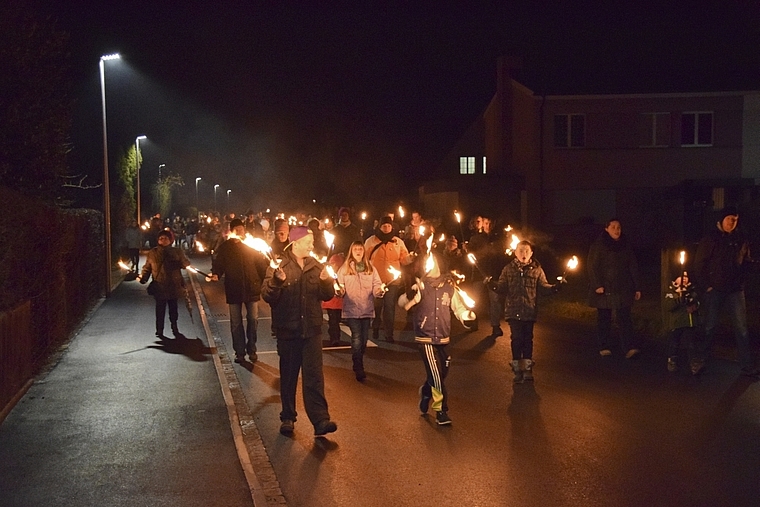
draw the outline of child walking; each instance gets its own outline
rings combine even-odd
[[[670,303],[669,310],[666,315],[666,322],[669,333],[667,348],[667,368],[669,372],[678,372],[678,365],[677,356],[680,347],[685,340],[687,346],[689,363],[692,373],[696,375],[701,371],[703,363],[694,353],[698,337],[699,315],[699,302],[697,298],[697,294],[686,273],[672,281],[664,296]]]

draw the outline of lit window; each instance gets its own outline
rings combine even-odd
[[[460,157],[460,174],[475,174],[475,157]]]
[[[711,146],[713,143],[713,112],[689,112],[681,114],[681,146]]]
[[[640,146],[645,147],[666,147],[670,145],[671,132],[670,113],[645,113],[641,115],[641,132]]]
[[[483,174],[486,174],[486,158],[484,155],[483,160]]]
[[[554,115],[554,147],[585,147],[585,116],[580,114],[571,114],[569,115]]]

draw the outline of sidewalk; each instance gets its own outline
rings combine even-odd
[[[229,417],[204,329],[193,298],[194,324],[181,301],[179,327],[188,339],[159,341],[154,335],[154,300],[138,282],[122,282],[91,316],[52,370],[37,380],[0,426],[0,506],[171,506],[253,506],[252,496],[235,448]]]

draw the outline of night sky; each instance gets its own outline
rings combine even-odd
[[[521,57],[524,65],[518,79],[538,94],[635,93],[744,90],[760,90],[760,7],[758,2],[714,2],[710,5],[681,2],[572,2],[354,2],[95,2],[63,1],[39,4],[71,35],[71,64],[76,110],[72,164],[99,178],[101,130],[98,56],[119,51],[124,60],[106,63],[109,149],[115,153],[128,147],[137,135],[145,134],[143,179],[155,178],[160,162],[186,179],[185,195],[194,197],[194,178],[201,176],[201,200],[213,199],[213,183],[231,189],[233,206],[275,206],[314,198],[329,204],[355,204],[375,198],[414,198],[420,181],[433,176],[440,160],[487,104],[494,94],[496,59],[503,54]]]

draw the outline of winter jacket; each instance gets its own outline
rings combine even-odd
[[[157,246],[148,251],[147,258],[141,272],[141,283],[145,284],[151,276],[155,282],[154,286],[156,290],[154,297],[159,300],[168,300],[184,298],[186,294],[185,284],[181,269],[186,268],[190,263],[181,249],[170,246]]]
[[[342,318],[375,318],[374,303],[374,299],[384,295],[380,278],[377,270],[373,269],[371,273],[361,272],[354,274],[348,274],[348,263],[344,263],[338,271],[337,275],[339,284],[343,286],[345,292],[343,296]]]
[[[700,241],[695,258],[695,283],[703,289],[712,288],[718,291],[730,293],[743,290],[748,266],[751,262],[750,257],[749,245],[744,236],[735,231],[729,234],[717,229],[707,235]]]
[[[451,321],[451,311],[463,322],[475,320],[475,315],[466,306],[462,297],[457,291],[451,275],[443,275],[437,278],[425,277],[399,298],[399,306],[406,308],[411,308],[415,334],[415,342],[443,345],[450,343]]]
[[[666,304],[665,321],[666,329],[671,330],[688,327],[693,328],[699,326],[701,321],[698,309],[699,304],[696,292],[693,288],[684,293],[680,292],[676,292],[675,288],[671,286],[665,293]]]
[[[126,228],[125,235],[125,239],[128,249],[140,249],[143,244],[143,236],[142,231],[139,227],[135,226],[133,227],[131,226]]]
[[[406,246],[400,238],[394,236],[388,242],[383,242],[375,234],[365,241],[365,250],[372,265],[378,273],[382,282],[387,284],[391,283],[393,276],[387,269],[392,266],[395,269],[401,271],[401,266],[410,264],[413,260],[413,256],[410,256]],[[399,284],[402,282],[400,278],[393,283]]]
[[[362,240],[360,228],[352,222],[344,226],[340,223],[328,231],[335,236],[332,247],[332,253],[341,254],[346,255],[351,244],[355,241],[360,241]]]
[[[632,306],[635,299],[635,293],[640,291],[640,280],[637,262],[634,254],[625,237],[615,240],[605,231],[591,244],[587,260],[589,283],[589,306],[605,309],[615,309]],[[594,291],[600,287],[604,288],[604,294],[598,294]]]
[[[549,283],[541,266],[537,260],[533,259],[527,264],[522,264],[515,258],[503,268],[497,284],[493,288],[497,293],[505,295],[505,320],[513,319],[527,321],[535,321],[537,317],[537,294],[539,286],[549,292],[556,287]]]
[[[274,270],[269,267],[262,285],[262,298],[271,306],[273,327],[277,330],[277,339],[296,339],[320,335],[323,320],[321,302],[331,299],[335,294],[332,279],[320,280],[319,274],[323,268],[322,264],[310,257],[304,258],[304,268],[301,268],[289,248],[283,255],[280,267],[287,277],[283,282],[274,276]]]
[[[227,304],[237,304],[258,301],[261,295],[261,284],[266,268],[267,262],[264,256],[244,244],[239,239],[232,237],[221,244],[212,263],[212,273],[220,277],[224,276],[224,281],[226,300]]]

